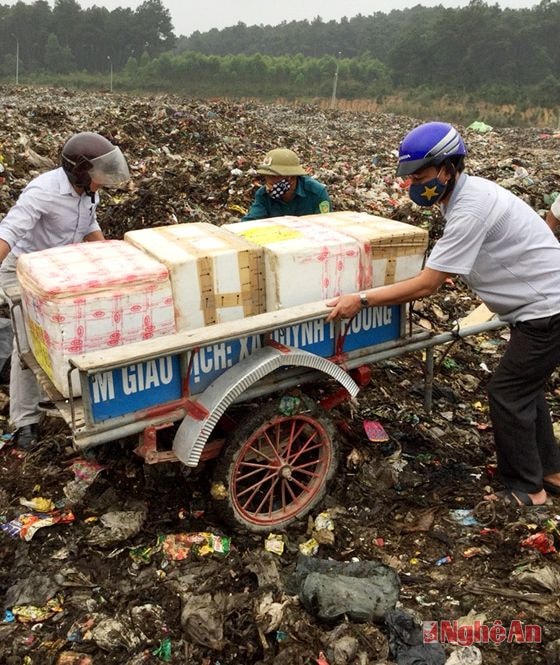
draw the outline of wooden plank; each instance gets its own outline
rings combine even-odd
[[[273,329],[327,316],[330,309],[325,305],[325,301],[320,301],[262,314],[235,321],[222,323],[131,344],[121,347],[92,352],[71,357],[71,362],[81,370],[88,371],[120,366],[158,357],[179,353],[194,348],[233,339],[266,333]]]

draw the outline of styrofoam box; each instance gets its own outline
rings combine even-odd
[[[331,298],[357,289],[360,263],[360,248],[357,240],[334,229],[311,222],[307,216],[299,217],[286,216],[262,220],[255,220],[223,225],[224,229],[243,237],[251,242],[264,247],[266,294],[266,310],[272,311],[310,302]]]
[[[415,276],[422,269],[425,252],[428,244],[428,231],[402,222],[360,212],[341,211],[326,214],[307,216],[308,221],[339,231],[354,238],[359,242],[361,251],[361,264],[358,290],[394,283]]]
[[[176,332],[172,294],[168,271],[165,266],[129,244],[118,240],[110,240],[69,245],[21,255],[17,263],[17,274],[22,290],[22,302],[27,335],[32,350],[38,362],[56,387],[66,398],[69,394],[67,372],[69,368],[67,360],[70,356],[154,338]],[[72,378],[73,395],[80,395],[80,387],[76,377]]]
[[[174,225],[130,231],[125,234],[125,240],[162,262],[168,268],[172,287],[178,332],[216,323],[237,320],[265,311],[263,252],[262,248],[226,231],[221,227],[206,223],[184,223]]]

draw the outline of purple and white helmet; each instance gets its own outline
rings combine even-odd
[[[453,126],[447,123],[439,122],[428,122],[417,127],[408,133],[399,146],[399,152],[397,172],[398,177],[409,175],[425,167],[442,163],[446,158],[454,156],[466,156],[467,150],[461,137]]]

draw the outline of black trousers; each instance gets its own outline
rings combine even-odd
[[[497,455],[498,472],[506,487],[532,493],[542,490],[544,476],[560,471],[560,448],[554,437],[550,413],[545,397],[546,384],[551,374],[560,363],[560,313],[555,316],[518,323],[511,327],[511,339],[488,387],[489,402]]]

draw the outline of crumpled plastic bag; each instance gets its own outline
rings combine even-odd
[[[59,592],[60,586],[51,576],[47,576],[43,574],[32,572],[25,579],[20,579],[6,591],[4,605],[6,608],[16,605],[28,605],[43,606]]]
[[[399,597],[400,581],[396,571],[379,561],[349,562],[330,561],[299,556],[293,582],[297,594],[306,610],[323,621],[333,622],[345,616],[351,620],[362,622],[381,620],[388,611],[394,608]]]
[[[224,638],[224,623],[229,613],[235,609],[241,609],[242,604],[245,599],[223,592],[219,592],[214,594],[206,593],[198,595],[189,593],[183,595],[183,606],[181,614],[181,624],[186,635],[193,643],[208,647],[216,651],[222,651],[227,642]]]
[[[392,657],[398,665],[445,665],[446,655],[442,645],[438,642],[423,643],[423,630],[412,616],[401,610],[391,610],[385,616],[385,622],[389,630],[389,646]]]
[[[473,645],[471,645],[454,651],[444,665],[482,665],[482,655],[480,649]]]
[[[119,619],[107,617],[104,617],[94,626],[91,632],[91,639],[102,649],[108,651],[113,651],[119,648],[124,648],[128,650],[136,650],[141,644],[141,639],[135,632],[131,622],[128,618],[123,617]]]
[[[99,518],[102,525],[97,525],[93,527],[87,540],[91,545],[106,546],[112,545],[125,540],[137,534],[142,527],[146,517],[147,509],[145,506],[136,510],[113,511],[106,513]]]

